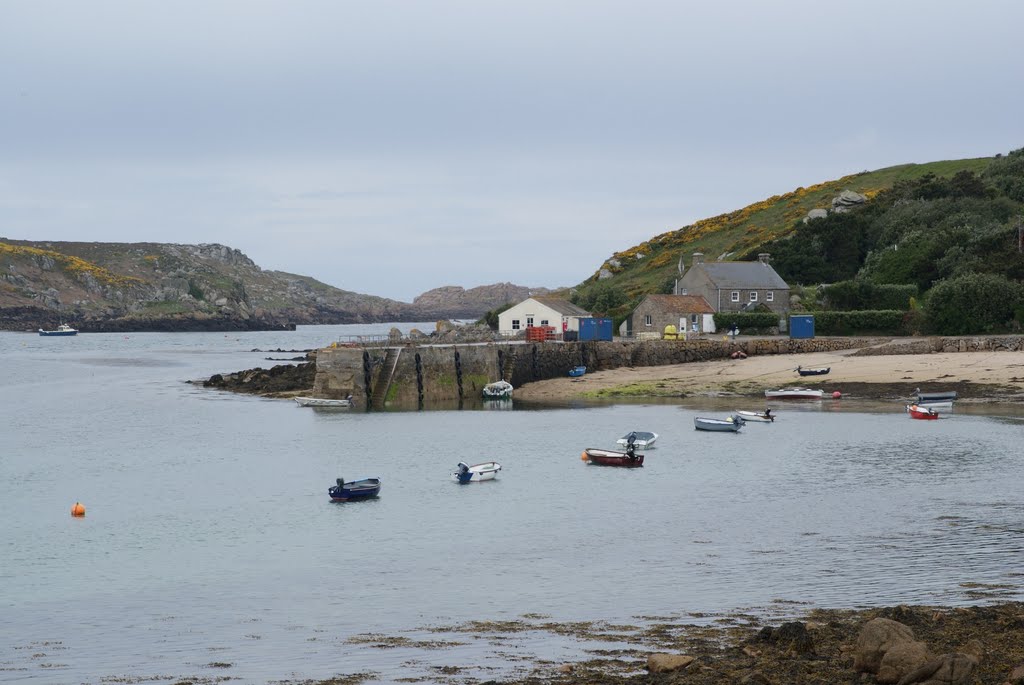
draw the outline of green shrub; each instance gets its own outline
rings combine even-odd
[[[999,333],[1015,329],[1021,323],[1017,313],[1024,305],[1024,286],[1001,275],[974,273],[940,281],[931,289],[925,308],[928,324],[934,332],[943,335],[966,335],[980,333]]]

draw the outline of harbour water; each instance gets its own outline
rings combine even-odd
[[[960,409],[937,421],[910,421],[901,405],[831,401],[777,405],[775,424],[749,424],[738,434],[695,432],[692,417],[763,408],[762,401],[642,402],[496,411],[474,404],[461,411],[358,413],[298,408],[294,403],[211,391],[185,381],[274,363],[295,354],[265,352],[321,347],[344,335],[386,333],[388,326],[301,327],[292,333],[82,334],[69,339],[0,332],[0,683],[175,682],[187,678],[263,684],[367,672],[370,683],[437,677],[456,664],[465,678],[496,679],[528,671],[535,660],[572,661],[591,647],[540,628],[554,621],[636,626],[652,620],[694,623],[697,616],[908,604],[967,605],[1022,597],[1024,540],[1024,417],[1016,406],[998,405]],[[660,433],[641,470],[601,468],[580,461],[583,447],[609,447],[630,428]],[[326,491],[336,477],[381,476],[382,496],[367,502],[331,504]],[[500,461],[504,468],[496,481],[460,486],[448,478],[458,462]],[[496,641],[464,627],[474,621],[518,621],[536,627]],[[81,520],[68,513],[77,500],[88,508]]]

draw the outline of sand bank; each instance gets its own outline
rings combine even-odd
[[[515,390],[516,400],[544,403],[586,398],[619,397],[690,397],[732,395],[761,396],[766,389],[788,386],[803,386],[841,392],[846,396],[880,399],[909,398],[917,387],[924,391],[955,389],[961,398],[970,401],[997,401],[1024,402],[1024,352],[1012,351],[909,354],[874,356],[855,356],[857,349],[825,353],[752,356],[738,360],[722,360],[650,367],[629,367],[588,373],[580,378],[560,378],[526,384]],[[830,372],[827,376],[801,377],[795,370],[798,365],[807,368],[830,367]]]

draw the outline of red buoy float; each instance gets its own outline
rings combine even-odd
[[[76,502],[71,509],[71,515],[74,517],[84,517],[86,511],[84,506],[80,502]]]
[[[842,395],[840,391],[834,391],[832,394],[832,398],[835,399],[840,399]]]

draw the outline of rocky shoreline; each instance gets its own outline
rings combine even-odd
[[[818,609],[797,618],[768,625],[752,615],[740,614],[716,617],[694,616],[695,623],[653,622],[643,627],[581,623],[539,623],[527,620],[496,623],[477,622],[453,629],[496,641],[517,632],[540,630],[586,642],[617,642],[625,646],[614,650],[593,649],[594,658],[570,663],[539,662],[529,665],[522,676],[484,683],[514,685],[767,685],[855,683],[893,685],[1021,685],[1024,681],[1024,605],[1017,601],[967,607],[901,606],[854,610]],[[407,682],[480,682],[468,676],[473,665],[452,665],[439,667],[438,678],[407,678]],[[350,685],[376,680],[373,672],[356,672],[318,681],[315,685]],[[386,636],[376,635],[374,644],[383,650],[396,645]]]

